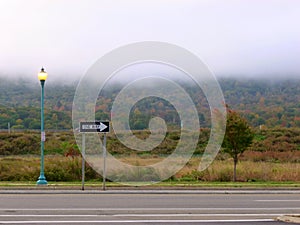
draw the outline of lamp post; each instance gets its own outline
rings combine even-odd
[[[38,75],[38,79],[40,80],[41,86],[41,150],[40,175],[37,182],[37,185],[47,185],[47,181],[44,175],[44,144],[45,140],[44,121],[44,85],[48,75],[44,70],[44,68],[42,68]]]

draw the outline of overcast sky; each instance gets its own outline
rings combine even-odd
[[[35,77],[41,66],[45,67],[50,76],[56,79],[63,77],[68,78],[82,76],[97,59],[106,53],[120,46],[134,42],[149,40],[167,42],[178,45],[189,50],[199,56],[217,76],[228,75],[257,77],[266,76],[278,77],[295,76],[300,76],[300,0],[242,0],[238,1],[228,0],[106,0],[0,0],[0,76],[22,75]]]

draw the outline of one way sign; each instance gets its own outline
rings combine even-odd
[[[80,132],[84,133],[85,132],[103,133],[108,133],[109,131],[109,121],[94,121],[92,122],[80,122]]]

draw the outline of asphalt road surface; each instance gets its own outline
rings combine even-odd
[[[0,193],[0,224],[211,224],[223,224],[227,225],[234,224],[252,224],[266,225],[277,224],[287,224],[273,219],[286,214],[300,214],[300,193],[288,194],[273,194],[269,193],[261,194],[223,194],[219,193],[211,194],[201,194],[193,192],[185,193],[105,193],[101,192],[89,193],[55,192],[47,193],[37,193],[35,191],[18,193]]]

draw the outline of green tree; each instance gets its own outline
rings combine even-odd
[[[236,179],[236,167],[238,162],[238,158],[240,154],[244,152],[251,144],[254,137],[254,133],[250,127],[246,119],[241,116],[240,114],[235,111],[232,110],[227,107],[227,119],[226,130],[224,140],[222,145],[223,149],[223,151],[227,153],[232,157],[234,162],[233,180],[235,183]]]

